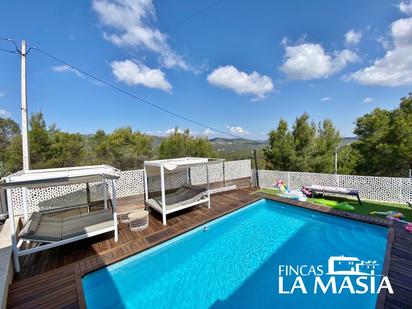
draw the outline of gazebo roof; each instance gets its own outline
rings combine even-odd
[[[0,186],[4,188],[15,188],[22,187],[33,188],[81,183],[88,182],[100,181],[103,179],[116,179],[120,177],[116,174],[119,170],[111,166],[105,165],[96,165],[94,166],[86,166],[62,168],[42,169],[23,171],[18,172],[3,178],[1,180]]]
[[[148,174],[150,176],[159,174],[159,170],[162,165],[166,172],[177,172],[186,169],[190,167],[205,165],[220,163],[224,161],[224,159],[220,159],[199,157],[184,157],[182,158],[178,158],[161,160],[145,161],[144,165]]]

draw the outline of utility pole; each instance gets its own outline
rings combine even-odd
[[[27,93],[26,70],[26,41],[23,40],[21,50],[21,106],[22,128],[22,139],[23,161],[23,170],[26,171],[30,169],[30,157],[29,150],[28,131],[28,127],[27,104]]]

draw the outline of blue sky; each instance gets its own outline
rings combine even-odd
[[[197,134],[222,135],[212,132],[214,128],[248,138],[263,139],[282,117],[291,125],[296,117],[306,111],[316,121],[330,117],[344,136],[351,136],[356,118],[378,107],[392,109],[398,105],[399,99],[412,90],[412,2],[383,0],[347,1],[277,1],[265,0],[251,1],[135,0],[51,1],[1,1],[0,37],[26,39],[30,46],[36,46],[107,81],[151,102],[210,126],[209,130],[156,110],[98,83],[34,50],[28,56],[28,103],[30,112],[42,111],[48,123],[56,123],[60,129],[72,132],[91,133],[99,129],[110,131],[117,127],[130,126],[143,132],[160,135],[175,127],[188,128]],[[0,115],[10,116],[20,123],[20,63],[17,55],[0,52]],[[12,48],[7,42],[0,42],[0,48]]]

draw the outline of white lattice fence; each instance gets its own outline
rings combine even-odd
[[[380,201],[395,202],[404,203],[412,200],[412,179],[408,178],[382,177],[363,176],[353,175],[341,175],[317,173],[291,172],[281,171],[259,170],[259,183],[261,188],[273,188],[277,180],[280,179],[287,183],[290,188],[299,189],[303,186],[312,184],[328,186],[336,186],[359,189],[361,198],[366,199]],[[252,180],[256,183],[253,170],[252,175]]]
[[[75,185],[69,185],[28,190],[28,203],[30,212],[34,211],[59,208],[83,204],[87,203],[86,184],[77,184]],[[143,170],[131,170],[119,172],[120,177],[116,182],[117,197],[123,197],[144,194],[144,174]],[[251,169],[250,160],[233,161],[225,162],[225,179],[229,180],[247,177],[251,176]],[[168,175],[165,179],[166,188],[169,189],[177,188],[186,182],[186,172]],[[12,195],[15,215],[19,215],[23,214],[23,206],[22,208],[23,195],[21,189],[12,189]],[[201,166],[192,169],[191,174],[193,184],[206,184],[206,168]],[[210,182],[217,182],[223,180],[223,168],[222,164],[214,164],[209,167],[209,172]],[[90,183],[90,196],[92,201],[101,199],[103,192],[103,188],[102,183]],[[148,182],[149,192],[160,191],[160,181],[159,177],[150,177]],[[111,197],[111,183],[108,181],[108,189],[109,197]]]

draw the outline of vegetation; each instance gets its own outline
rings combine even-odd
[[[144,160],[160,158],[170,158],[188,156],[215,156],[229,160],[248,159],[252,158],[252,150],[257,149],[258,162],[259,168],[294,171],[329,173],[334,172],[334,152],[338,149],[338,172],[342,174],[352,174],[405,177],[412,166],[412,93],[401,99],[400,105],[392,111],[377,109],[357,119],[354,132],[357,138],[350,143],[345,142],[329,118],[315,124],[306,112],[297,118],[291,128],[285,120],[280,120],[276,128],[268,133],[268,143],[241,139],[226,139],[220,138],[210,139],[191,136],[189,130],[182,132],[177,129],[166,137],[152,137],[127,127],[119,128],[110,133],[99,130],[94,134],[88,136],[75,133],[63,132],[54,125],[47,126],[42,113],[36,113],[31,116],[29,136],[31,163],[32,168],[63,167],[107,163],[123,170],[141,168]],[[20,129],[17,123],[11,119],[0,119],[0,176],[22,169],[22,155]]]
[[[172,133],[160,143],[159,150],[159,159],[182,157],[190,156],[207,157],[211,157],[215,156],[212,144],[205,138],[199,137],[195,137],[191,136],[189,130],[187,129],[182,133],[180,133],[177,127],[173,133]]]
[[[263,150],[267,168],[279,170],[331,173],[334,171],[334,153],[341,141],[340,135],[331,121],[327,119],[317,125],[313,122],[310,122],[309,115],[306,113],[297,118],[292,128],[291,132],[285,120],[280,120],[276,130],[272,130],[269,134],[269,146]]]
[[[362,200],[362,205],[358,204],[357,200],[349,198],[328,196],[327,195],[326,199],[341,202],[347,202],[355,208],[353,212],[359,214],[368,215],[374,211],[380,212],[395,211],[399,211],[405,216],[404,220],[412,222],[412,209],[409,208],[404,204],[385,202],[379,202],[366,200]],[[259,192],[270,195],[278,195],[279,191],[275,189],[259,189],[258,193]],[[309,198],[307,202],[316,204],[313,199]],[[377,217],[384,218],[384,216],[376,215],[371,215]],[[322,204],[321,206],[328,207]]]
[[[47,126],[42,113],[36,113],[31,116],[29,123],[30,127],[29,133],[30,157],[31,167],[35,169],[40,168],[63,167],[98,164],[108,164],[123,170],[142,168],[145,160],[160,158],[171,158],[185,156],[214,156],[213,146],[207,139],[193,137],[188,130],[180,134],[178,129],[160,142],[158,149],[153,148],[153,137],[133,130],[129,127],[119,128],[108,134],[100,130],[90,136],[73,133],[63,132],[54,125]],[[22,145],[19,125],[11,119],[0,119],[0,177],[16,171],[22,169]]]
[[[358,174],[384,176],[407,176],[407,170],[412,167],[412,92],[406,97],[401,99],[400,106],[392,111],[383,110],[378,108],[372,112],[357,119],[354,132],[360,139],[352,145],[357,154],[358,159],[356,163],[355,170]]]
[[[412,93],[401,99],[400,106],[392,111],[378,109],[357,119],[354,132],[358,138],[355,142],[342,145],[342,139],[331,121],[327,119],[317,125],[309,121],[309,115],[305,113],[297,118],[291,130],[289,130],[286,120],[280,120],[276,130],[272,130],[269,134],[269,146],[263,149],[266,164],[266,168],[280,170],[329,173],[334,172],[334,152],[338,150],[338,173],[345,174],[353,174],[381,176],[408,177],[408,168],[412,168]]]

